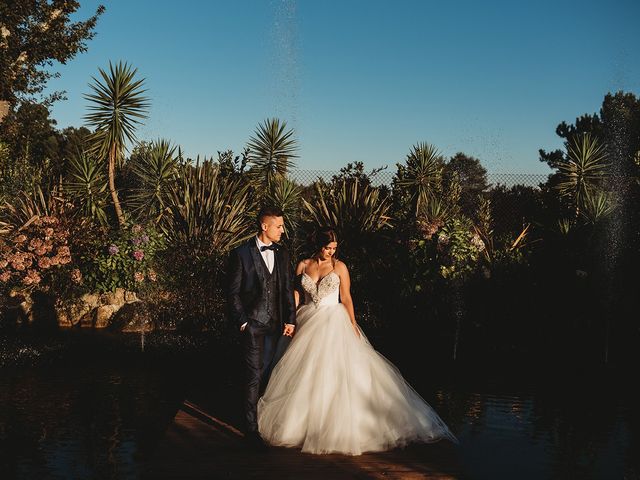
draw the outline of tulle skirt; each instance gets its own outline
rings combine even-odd
[[[270,444],[280,446],[301,447],[302,451],[315,454],[334,453],[358,455],[364,452],[383,451],[415,441],[431,442],[446,438],[457,441],[439,416],[404,379],[396,367],[374,349],[361,331],[360,339],[356,336],[346,310],[342,304],[316,307],[312,304],[301,307],[298,312],[296,334],[288,349],[273,371],[265,393],[258,403],[258,421],[260,434]]]

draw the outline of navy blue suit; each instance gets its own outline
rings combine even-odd
[[[291,265],[288,252],[281,246],[274,251],[274,264],[273,273],[269,272],[257,246],[255,238],[251,239],[231,252],[228,273],[228,301],[229,315],[238,328],[247,323],[243,332],[244,354],[247,375],[245,400],[246,428],[248,432],[257,432],[257,415],[256,411],[258,398],[265,387],[273,365],[276,344],[281,336],[285,323],[296,325]]]

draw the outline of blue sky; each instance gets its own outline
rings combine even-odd
[[[82,125],[89,80],[111,61],[129,61],[145,79],[152,105],[148,121],[137,131],[140,139],[166,138],[181,146],[188,156],[214,156],[219,149],[240,152],[261,121],[277,115],[295,129],[300,145],[299,169],[338,169],[352,161],[363,161],[368,169],[403,161],[411,146],[419,141],[431,142],[447,157],[459,151],[478,157],[491,173],[547,173],[547,167],[538,160],[538,148],[552,149],[562,147],[554,129],[561,120],[573,122],[579,114],[597,112],[607,91],[625,90],[640,95],[640,25],[640,2],[633,0],[583,1],[472,1],[280,0],[176,1],[154,0],[82,1],[78,18],[86,18],[101,3],[107,7],[87,52],[56,68],[62,75],[49,83],[51,90],[66,90],[68,99],[52,107],[59,127]]]

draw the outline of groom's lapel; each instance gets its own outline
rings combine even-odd
[[[284,262],[284,256],[282,253],[282,247],[280,247],[274,252],[275,262],[277,262],[280,274],[280,278],[283,279],[283,275],[284,271],[283,268],[285,267]]]
[[[255,242],[255,240],[251,240],[248,246],[254,265],[256,271],[263,284],[266,281],[264,273],[264,262]]]

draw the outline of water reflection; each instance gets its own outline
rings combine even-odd
[[[27,369],[4,371],[0,379],[0,470],[3,478],[136,478],[140,475],[146,456],[154,447],[172,418],[179,401],[175,386],[167,384],[165,376],[148,370],[130,369],[114,371],[104,366],[99,369],[66,367],[62,369]]]
[[[242,416],[239,398],[241,391],[238,372],[227,368],[199,370],[148,363],[136,365],[71,366],[3,369],[0,378],[0,469],[3,478],[139,478],[184,396],[201,404],[229,423],[237,426]],[[582,479],[639,478],[640,466],[639,420],[637,410],[638,398],[626,385],[626,380],[570,378],[555,382],[539,381],[524,387],[508,380],[496,384],[484,378],[443,374],[437,379],[424,379],[420,373],[406,376],[441,415],[460,440],[459,457],[467,479],[518,479],[577,478]],[[227,366],[234,363],[233,357],[206,363]]]

